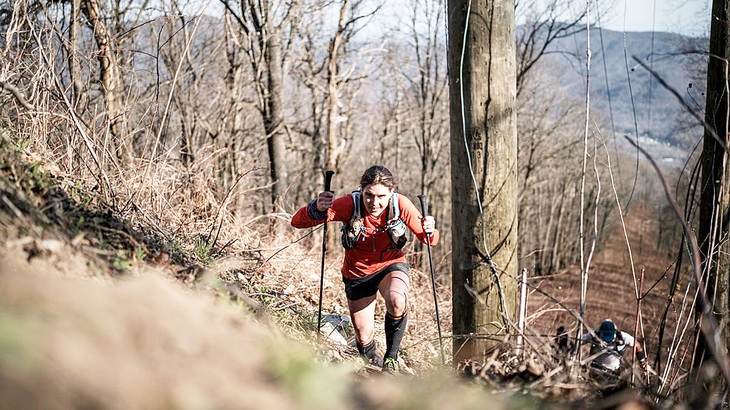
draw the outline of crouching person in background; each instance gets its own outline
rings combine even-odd
[[[582,344],[591,343],[590,356],[595,357],[591,363],[591,367],[596,369],[613,373],[619,373],[621,366],[622,358],[627,347],[632,347],[636,344],[636,354],[639,362],[643,367],[646,360],[646,356],[642,345],[632,336],[627,332],[619,331],[612,320],[606,319],[601,324],[593,333],[588,333],[583,336],[581,340]]]

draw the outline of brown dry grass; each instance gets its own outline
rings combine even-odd
[[[5,239],[0,246],[0,408],[145,408],[149,409],[268,408],[443,408],[472,408],[489,399],[502,408],[514,408],[495,400],[481,388],[458,383],[448,372],[425,372],[418,378],[365,377],[358,371],[362,365],[352,349],[315,340],[313,331],[319,280],[319,259],[316,245],[292,244],[297,238],[270,238],[258,222],[268,220],[241,213],[236,217],[227,209],[227,200],[218,200],[204,183],[177,184],[174,176],[156,177],[146,188],[120,189],[116,194],[117,207],[105,207],[103,198],[85,189],[82,179],[56,177],[11,150],[4,139],[0,145],[4,165],[0,171],[0,235]],[[344,312],[337,260],[333,258],[326,265],[324,312]],[[408,339],[417,341],[406,347],[409,362],[426,362],[418,343],[435,335],[418,336],[428,328],[428,318],[415,315]],[[137,178],[127,178],[119,187],[130,187]],[[217,236],[215,243],[200,240]],[[425,303],[415,296],[412,303]]]

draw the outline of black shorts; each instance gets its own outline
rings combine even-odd
[[[407,274],[409,273],[409,264],[400,262],[392,264],[373,274],[362,278],[350,279],[343,278],[347,299],[352,301],[375,295],[377,292],[380,283],[388,273],[395,271],[401,271]]]

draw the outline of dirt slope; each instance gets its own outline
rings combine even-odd
[[[5,246],[0,253],[0,408],[212,409],[283,408],[314,409],[369,408],[474,408],[486,402],[494,403],[494,408],[529,408],[537,404],[529,400],[510,404],[510,398],[497,399],[478,386],[463,384],[444,374],[432,373],[419,378],[407,377],[392,379],[384,376],[364,378],[356,371],[360,365],[355,362],[327,363],[308,346],[285,337],[274,327],[261,323],[235,305],[216,297],[212,289],[190,289],[169,276],[169,272],[145,268],[119,279],[106,278],[77,267],[72,273],[64,258],[75,251],[65,246],[56,257],[29,263],[24,252]]]
[[[604,318],[611,318],[621,330],[634,334],[637,312],[637,295],[641,280],[642,271],[644,272],[643,293],[641,304],[641,314],[643,318],[643,335],[653,356],[658,348],[657,341],[661,318],[668,301],[668,290],[674,270],[673,259],[656,249],[657,222],[650,212],[638,206],[631,209],[625,217],[626,233],[618,220],[614,225],[603,248],[598,249],[589,266],[587,278],[587,291],[585,317],[587,326],[597,327]],[[581,278],[580,267],[574,267],[549,276],[531,279],[530,283],[542,292],[532,291],[529,298],[529,310],[532,315],[532,324],[537,331],[546,334],[553,334],[558,325],[563,325],[573,332],[579,322],[563,310],[564,306],[578,313],[580,309]],[[679,301],[671,305],[668,316],[667,334],[671,334],[678,319]],[[665,335],[664,348],[670,343]],[[541,293],[551,296],[554,300]]]

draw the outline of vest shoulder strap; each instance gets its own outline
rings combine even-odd
[[[351,196],[353,200],[354,207],[353,209],[353,213],[351,219],[361,218],[361,192],[358,190],[356,190],[351,192]]]
[[[389,220],[398,219],[400,219],[400,215],[399,200],[397,192],[393,192],[391,196],[390,204],[389,209]]]

